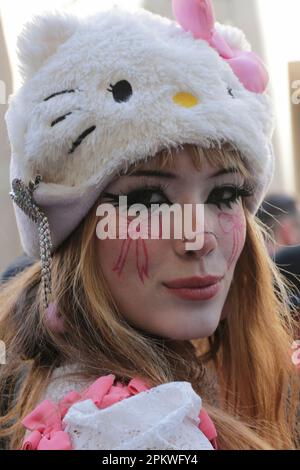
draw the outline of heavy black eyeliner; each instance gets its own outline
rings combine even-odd
[[[103,195],[104,198],[111,198],[114,202],[118,202],[121,196],[126,196],[128,201],[130,199],[146,193],[146,194],[153,193],[159,194],[165,199],[164,203],[171,204],[171,203],[167,197],[164,193],[168,186],[168,185],[160,185],[153,186],[147,184],[143,186],[130,191],[122,191],[118,194],[113,194],[108,192],[104,192]],[[146,207],[148,204],[144,202],[137,202],[139,203],[143,203]],[[129,206],[136,203],[136,202],[130,202]],[[157,202],[156,204],[162,204],[162,202]]]
[[[237,202],[240,197],[248,197],[252,195],[253,193],[253,188],[248,184],[244,184],[240,186],[236,185],[227,185],[217,186],[211,191],[211,195],[214,191],[222,191],[231,190],[233,193],[231,197],[225,200],[223,200],[218,202],[214,202],[211,204],[215,204],[218,208],[220,211],[222,207],[224,204],[227,208],[232,209],[233,204]],[[208,203],[210,202],[205,202]]]

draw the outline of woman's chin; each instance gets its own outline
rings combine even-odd
[[[213,335],[216,330],[218,326],[219,321],[211,321],[195,327],[191,325],[190,329],[188,325],[186,325],[181,328],[175,328],[169,329],[169,333],[166,335],[162,334],[160,335],[173,340],[178,340],[185,341],[183,340],[203,339]]]

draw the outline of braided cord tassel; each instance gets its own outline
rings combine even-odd
[[[51,267],[52,263],[51,252],[52,245],[49,225],[47,217],[45,215],[35,203],[33,199],[33,193],[42,179],[41,175],[37,175],[34,182],[31,180],[27,187],[21,179],[14,179],[12,182],[13,191],[9,193],[11,198],[18,206],[34,223],[38,225],[39,238],[40,254],[42,273],[43,303],[46,310],[49,306],[51,295]]]

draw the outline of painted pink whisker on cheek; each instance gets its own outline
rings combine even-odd
[[[135,241],[136,253],[136,263],[137,271],[140,279],[144,284],[144,277],[148,277],[148,253],[145,241],[146,240],[140,239],[135,240],[129,239],[123,241],[121,248],[121,251],[116,263],[113,268],[114,273],[116,271],[120,277],[124,268],[129,252],[130,247],[132,242]]]
[[[225,232],[227,234],[231,232],[232,231],[234,227],[234,223],[232,215],[223,212],[218,215],[219,221],[220,226],[224,233]]]
[[[121,250],[119,256],[115,265],[113,268],[113,271],[117,271],[119,276],[120,276],[123,270],[128,254],[130,246],[132,240],[131,239],[127,239],[122,242]]]
[[[229,270],[235,258],[238,251],[239,241],[238,235],[235,231],[234,233],[233,246],[231,255],[228,262],[229,268]]]
[[[128,219],[124,220],[124,216],[121,216],[121,223],[119,226],[119,236],[125,236],[127,237],[122,243],[119,256],[116,263],[113,267],[113,271],[118,273],[119,278],[122,273],[126,263],[132,242],[135,243],[136,265],[137,272],[140,279],[143,284],[146,276],[148,279],[148,254],[146,244],[144,238],[149,238],[149,223],[145,224],[143,222],[139,224],[135,227],[130,228],[130,224],[128,224]],[[133,239],[132,235],[137,233],[139,234],[139,239]]]
[[[241,232],[244,230],[244,225],[241,221],[239,216],[225,213],[221,213],[218,217],[219,217],[219,222],[220,226],[224,233],[228,234],[233,233],[233,244],[232,251],[230,257],[228,261],[228,270],[231,266],[236,257],[239,250],[241,236]]]
[[[146,244],[145,245],[145,240],[141,239],[136,240],[136,260],[137,270],[141,281],[144,283],[144,276],[148,278],[148,254]]]

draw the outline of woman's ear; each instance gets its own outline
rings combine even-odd
[[[59,46],[68,40],[74,34],[78,27],[79,21],[77,17],[69,14],[59,13],[59,14],[55,13],[48,13],[35,17],[25,25],[18,39],[17,45],[19,62],[19,69],[24,81],[30,79],[41,67],[46,60],[55,53]]]
[[[190,31],[196,39],[202,39],[208,41],[211,39],[214,28],[214,14],[211,0],[173,0],[173,13],[176,19],[185,31]]]

